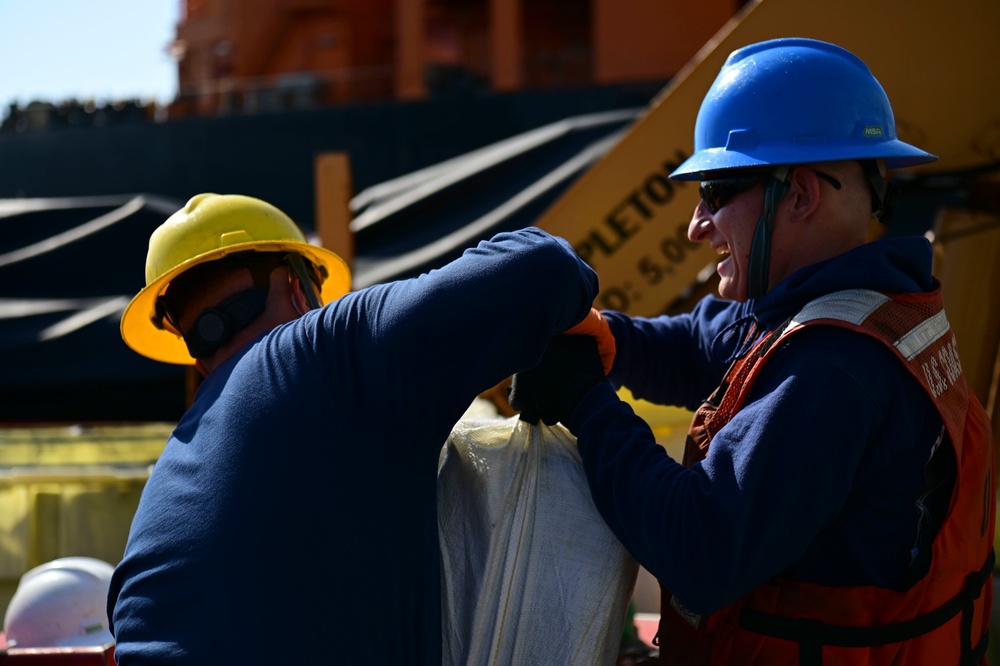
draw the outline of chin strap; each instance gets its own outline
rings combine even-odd
[[[264,257],[261,261],[251,262],[245,267],[250,271],[254,284],[252,288],[235,294],[225,299],[213,307],[207,307],[199,314],[183,338],[189,353],[193,358],[198,359],[209,357],[241,331],[251,324],[265,310],[270,284],[270,275],[277,264],[272,258]]]
[[[749,259],[747,296],[751,299],[758,299],[767,292],[771,243],[776,206],[787,193],[789,186],[787,179],[790,170],[790,166],[782,166],[777,168],[765,182],[763,212],[755,228]]]
[[[290,252],[287,256],[287,260],[292,269],[300,281],[307,301],[311,309],[318,309],[323,306],[315,290],[313,282],[306,268],[304,259],[300,255]]]
[[[189,354],[196,359],[209,357],[232,338],[235,334],[244,329],[264,311],[268,293],[266,289],[253,288],[236,294],[224,300],[214,307],[208,307],[200,313],[184,338]]]
[[[776,207],[786,194],[789,188],[788,177],[791,167],[787,165],[777,168],[765,183],[764,203],[763,212],[755,228],[749,259],[747,296],[751,299],[757,299],[767,293],[772,234]],[[872,159],[859,160],[873,193],[872,214],[877,220],[886,224],[890,221],[899,200],[899,191],[897,186],[882,176],[876,161]]]
[[[888,224],[891,219],[899,200],[899,191],[897,186],[882,176],[875,159],[858,160],[873,191],[872,214],[881,223]]]
[[[243,258],[247,265],[241,266],[250,270],[254,283],[254,287],[229,297],[213,307],[205,308],[197,317],[187,333],[183,337],[189,352],[193,358],[205,358],[212,355],[235,335],[251,324],[265,309],[269,290],[271,273],[280,263],[281,257],[273,254],[256,260]],[[288,253],[283,259],[300,280],[306,299],[311,309],[319,309],[322,304],[317,294],[304,259],[296,253]],[[167,308],[158,305],[165,313]]]

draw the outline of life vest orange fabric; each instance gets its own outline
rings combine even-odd
[[[730,606],[704,617],[689,612],[663,588],[659,639],[662,665],[736,664],[798,665],[841,664],[928,666],[945,663],[984,664],[992,591],[995,480],[991,428],[986,412],[969,390],[958,358],[955,338],[945,316],[939,290],[925,294],[888,295],[863,289],[832,293],[807,304],[797,315],[755,345],[754,349],[730,368],[721,386],[694,416],[683,461],[688,467],[705,458],[713,436],[740,410],[762,368],[787,337],[811,325],[835,325],[870,335],[886,344],[934,400],[948,435],[945,441],[955,456],[957,472],[949,510],[933,542],[931,570],[905,593],[872,586],[836,587],[778,579],[770,580]]]

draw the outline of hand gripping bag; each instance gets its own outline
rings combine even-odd
[[[514,418],[458,422],[442,451],[438,478],[439,530],[442,559],[443,664],[459,666],[592,665],[615,664],[628,605],[639,567],[606,526],[593,504],[573,435],[560,426],[532,425]]]

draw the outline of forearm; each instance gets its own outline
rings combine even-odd
[[[732,479],[712,478],[697,466],[689,470],[670,458],[655,441],[649,428],[623,402],[616,406],[607,395],[601,396],[602,389],[595,389],[582,401],[572,421],[594,502],[610,528],[635,558],[689,608],[698,613],[712,612],[735,600],[741,594],[777,572],[770,569],[759,571],[756,563],[742,560],[758,540],[748,508],[740,502],[738,485]]]
[[[423,349],[437,348],[444,356],[442,369],[451,364],[453,370],[467,375],[473,371],[486,373],[485,381],[493,383],[537,363],[549,338],[573,326],[586,316],[598,291],[598,279],[592,269],[579,259],[568,243],[535,228],[499,235],[466,252],[460,259],[424,277],[425,281],[409,298],[419,300],[420,306],[410,306],[412,321],[435,322],[430,330],[407,329],[407,338],[417,336]],[[468,340],[474,341],[481,352],[476,359],[459,359],[449,352]]]
[[[693,329],[693,319],[689,316],[648,318],[631,317],[619,312],[604,312],[616,342],[616,362],[608,378],[617,387],[626,387],[635,397],[659,404],[681,406],[693,410],[709,395],[724,368],[722,364],[712,364]]]
[[[800,372],[775,373],[790,378],[770,384],[761,379],[761,398],[753,400],[715,436],[708,459],[688,470],[669,458],[646,426],[606,385],[594,388],[584,396],[567,425],[576,436],[594,501],[612,530],[635,558],[695,612],[712,612],[776,575],[800,559],[817,535],[842,508],[879,411],[850,378],[818,361]],[[834,387],[841,403],[818,411],[815,402],[815,386]]]
[[[701,569],[697,556],[706,545],[707,534],[701,521],[691,520],[689,495],[695,497],[707,494],[708,481],[698,472],[685,468],[666,454],[645,422],[636,416],[629,405],[618,400],[610,385],[599,385],[585,395],[566,425],[577,436],[579,449],[595,505],[613,532],[638,561],[662,582],[672,580],[675,571],[686,570],[696,576]]]
[[[323,337],[330,353],[349,352],[341,367],[353,373],[352,383],[360,389],[392,396],[408,414],[439,415],[440,420],[455,419],[476,395],[514,373],[537,363],[549,338],[585,318],[597,290],[597,276],[565,242],[534,228],[500,235],[466,252],[462,257],[419,278],[375,286],[346,296],[325,315],[327,332]]]

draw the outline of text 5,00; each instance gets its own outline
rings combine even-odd
[[[656,245],[657,252],[646,254],[638,259],[636,266],[639,279],[635,281],[626,281],[608,286],[602,290],[597,299],[598,308],[629,312],[630,307],[643,299],[643,285],[656,286],[669,276],[679,272],[680,266],[691,258],[690,250],[698,245],[687,238],[687,224],[677,225],[674,234],[661,239]]]

